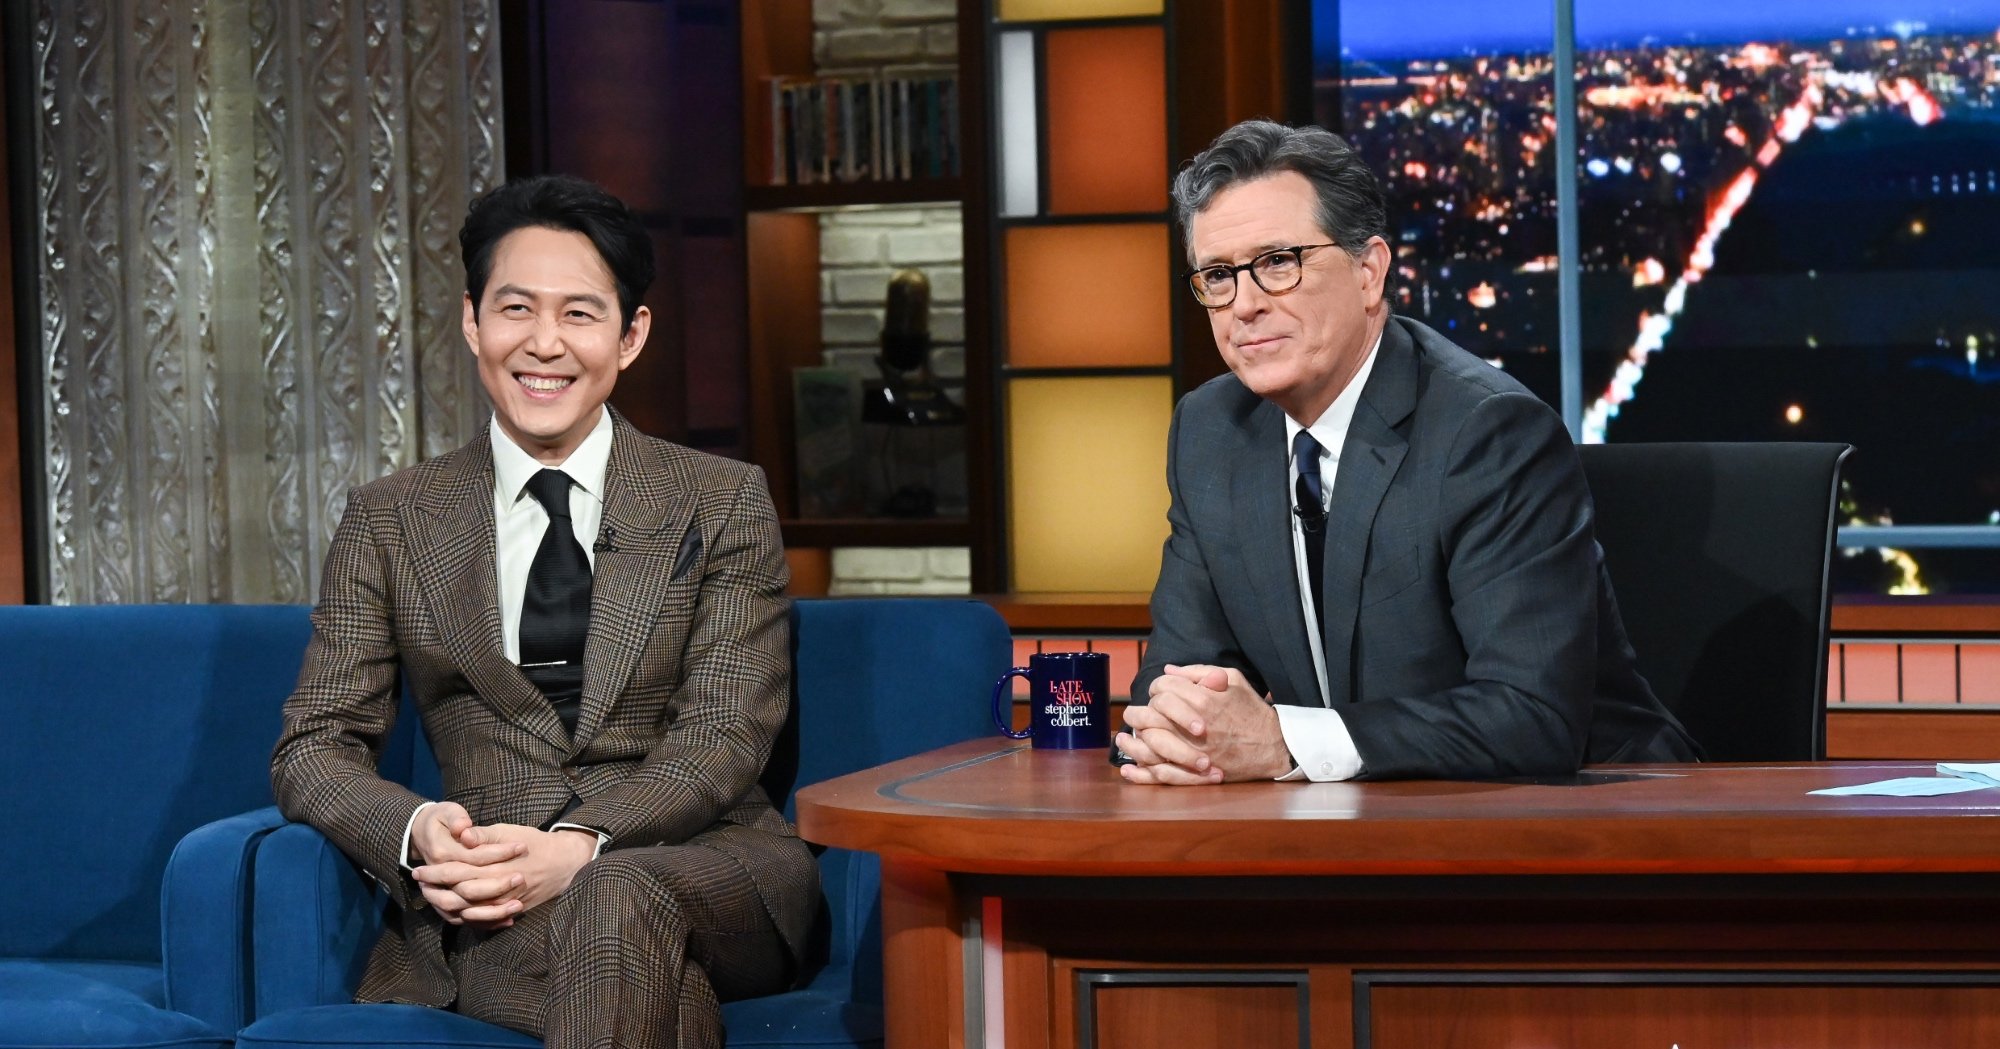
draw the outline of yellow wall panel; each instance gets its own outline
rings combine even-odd
[[[1163,11],[1163,0],[998,0],[997,14],[1000,21],[1052,20],[1160,15]]]
[[[1005,230],[1007,360],[1014,367],[1164,366],[1171,363],[1171,295],[1175,286],[1164,223],[1012,227]]]
[[[1008,386],[1009,531],[1014,591],[1148,592],[1154,585],[1167,532],[1166,443],[1173,403],[1171,380],[1163,376],[1012,379]]]
[[[1164,29],[1158,26],[1049,30],[1045,38],[1048,145],[1048,210],[1050,214],[1096,214],[1164,211],[1167,205],[1166,71]]]

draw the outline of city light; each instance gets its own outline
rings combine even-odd
[[[1659,43],[1576,54],[1580,248],[1586,355],[1604,354],[1607,324],[1630,334],[1611,336],[1611,361],[1587,355],[1582,441],[1603,441],[1614,417],[1638,395],[1652,356],[1674,345],[1693,291],[1717,270],[1719,245],[1767,177],[1809,136],[1844,135],[1857,120],[1880,124],[1893,136],[1963,112],[1971,121],[1991,121],[2000,109],[2000,34],[1897,36],[1862,26],[1848,38],[1736,44]],[[1359,64],[1339,95],[1345,132],[1371,165],[1390,174],[1390,227],[1399,269],[1399,305],[1488,360],[1505,361],[1538,393],[1553,394],[1550,365],[1524,363],[1556,351],[1556,239],[1554,82],[1559,74],[1548,54],[1530,52]],[[1993,164],[1973,153],[1959,168],[1930,166],[1913,170],[1903,191],[1927,200],[2000,192]],[[1727,288],[1691,297],[1742,309],[1747,287],[1796,275],[1806,299],[1833,305],[1839,292],[1810,270],[1745,272],[1732,266]],[[1814,314],[1774,344],[1803,349],[1848,347]],[[1903,212],[1889,229],[1936,243],[1948,213],[1928,208]],[[1804,427],[1804,397],[1780,399],[1766,426]],[[1690,338],[1709,349],[1730,339],[1728,320],[1710,314]],[[1815,427],[1837,437],[1841,407],[1816,407]],[[1956,374],[1978,376],[1984,354],[1964,353]],[[1759,210],[1757,237],[1769,237],[1774,213]],[[1850,269],[1839,269],[1836,288],[1848,287]],[[1784,257],[1750,244],[1757,258]],[[1963,353],[1955,331],[1951,359]],[[1823,321],[1846,323],[1835,309]]]

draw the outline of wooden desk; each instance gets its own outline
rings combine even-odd
[[[1830,624],[1836,642],[1843,637],[1990,638],[2000,633],[2000,603],[1991,595],[1890,596],[1837,594],[1831,600]],[[1092,593],[1024,592],[976,595],[997,609],[1017,633],[1145,634],[1151,629],[1149,593]]]
[[[1992,1047],[2000,1042],[2000,789],[1934,798],[1811,798],[1809,789],[1931,772],[1922,763],[1637,767],[1588,771],[1575,783],[1244,784],[1185,790],[1128,788],[1097,753],[1039,752],[1003,741],[968,743],[804,789],[798,797],[799,827],[808,840],[884,855],[883,929],[890,1047],[1257,1046],[1413,1049],[1544,1047]]]

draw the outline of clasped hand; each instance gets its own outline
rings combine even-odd
[[[1133,784],[1196,785],[1282,777],[1291,767],[1290,755],[1269,698],[1259,696],[1239,670],[1205,665],[1170,665],[1150,684],[1148,704],[1127,707],[1123,716],[1127,727],[1116,742],[1134,763],[1120,767],[1122,777]]]
[[[412,849],[423,862],[411,872],[425,899],[448,923],[495,929],[509,927],[519,915],[557,896],[568,887],[578,870],[592,858],[598,844],[594,834],[572,829],[545,831],[513,824],[476,825],[461,804],[443,801],[422,811],[411,834]]]

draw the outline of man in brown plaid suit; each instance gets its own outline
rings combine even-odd
[[[759,470],[644,436],[604,405],[618,375],[643,348],[651,319],[639,301],[653,274],[650,240],[623,203],[581,179],[546,177],[513,182],[475,201],[460,236],[468,276],[462,328],[495,409],[491,427],[462,448],[352,491],[326,561],[312,639],[273,759],[273,784],[283,813],[321,829],[386,889],[393,903],[356,997],[443,1007],[542,1036],[552,1046],[720,1046],[719,999],[780,991],[794,970],[818,900],[815,862],[756,782],[788,705],[787,575],[773,509]],[[443,773],[444,799],[427,799],[376,774],[377,750],[396,716],[398,671],[406,678]]]

